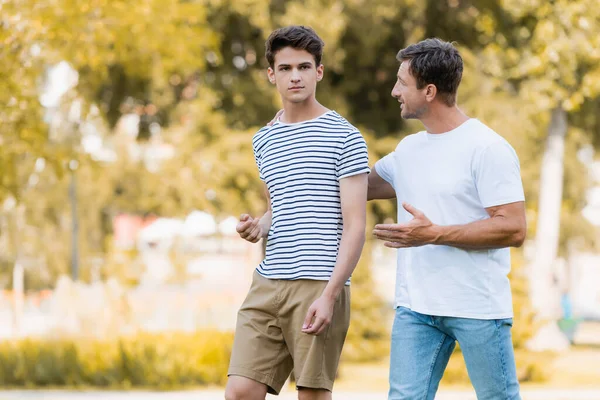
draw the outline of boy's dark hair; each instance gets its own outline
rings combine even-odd
[[[416,80],[417,88],[421,89],[429,84],[435,85],[442,101],[448,106],[452,106],[456,104],[456,98],[458,87],[461,81],[463,69],[463,61],[458,51],[452,43],[443,41],[437,38],[430,38],[409,46],[399,51],[396,57],[400,62],[405,61],[410,61],[409,72]]]
[[[312,28],[303,26],[289,26],[275,30],[271,33],[266,42],[266,52],[265,56],[271,68],[274,67],[275,54],[280,50],[286,47],[291,47],[295,49],[308,51],[314,57],[316,66],[320,66],[324,43]]]

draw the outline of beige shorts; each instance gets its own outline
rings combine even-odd
[[[297,387],[332,390],[333,382],[337,372],[340,356],[350,322],[350,286],[345,286],[335,303],[332,321],[328,328],[318,336],[302,333],[301,329],[309,307],[322,293],[328,281],[304,280],[282,280],[268,279],[255,272],[250,290],[238,313],[236,330],[228,374],[245,377],[267,385],[269,393],[278,394],[289,375],[293,371]]]

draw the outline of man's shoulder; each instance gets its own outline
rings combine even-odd
[[[470,134],[465,139],[470,143],[476,148],[483,149],[487,148],[492,145],[501,143],[510,145],[507,140],[493,129],[487,125],[477,119],[473,119],[473,122],[469,131]]]
[[[403,150],[410,148],[417,145],[423,138],[426,133],[425,131],[420,131],[415,133],[406,135],[404,138],[402,138],[396,147],[396,151]]]

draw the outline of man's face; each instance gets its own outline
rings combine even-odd
[[[403,61],[400,66],[398,71],[396,83],[391,93],[392,97],[396,98],[400,104],[402,118],[409,119],[419,119],[428,111],[428,103],[425,94],[427,87],[421,89],[417,89],[416,79],[409,72],[410,61]]]
[[[289,47],[285,47],[276,53],[274,59],[274,67],[268,69],[268,76],[270,81],[275,84],[284,102],[288,101],[292,103],[300,103],[314,97],[317,82],[321,80],[323,75],[323,65],[316,66],[314,56],[305,50],[300,50]]]

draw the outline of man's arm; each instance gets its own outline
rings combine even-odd
[[[354,270],[360,257],[365,239],[367,185],[367,174],[361,174],[340,179],[340,193],[343,222],[343,231],[336,263],[331,277],[321,296],[310,306],[305,319],[302,331],[306,333],[318,335],[324,331],[331,321],[335,301]]]
[[[391,184],[390,184],[378,174],[375,167],[373,167],[368,177],[368,189],[367,200],[386,199],[391,199],[396,197],[396,193],[394,189]]]
[[[254,218],[247,214],[241,214],[240,221],[236,226],[236,230],[242,238],[253,243],[257,242],[262,238],[266,238],[270,229],[272,221],[272,213],[270,200],[270,196],[267,185],[264,183],[264,193],[266,197],[267,206],[267,210],[261,218]]]
[[[508,247],[520,247],[524,242],[526,235],[526,222],[524,201],[486,208],[490,218],[463,225],[449,226],[438,226],[439,237],[434,244],[445,245],[470,249],[488,249]]]
[[[396,224],[376,225],[373,234],[379,239],[386,241],[385,246],[395,248],[415,247],[429,244],[444,245],[473,250],[502,248],[507,247],[519,247],[523,244],[526,234],[526,223],[524,201],[507,204],[486,208],[490,218],[462,225],[441,226],[432,224],[430,220],[420,211],[408,204],[403,204],[404,208],[413,215],[414,219],[404,224]]]

